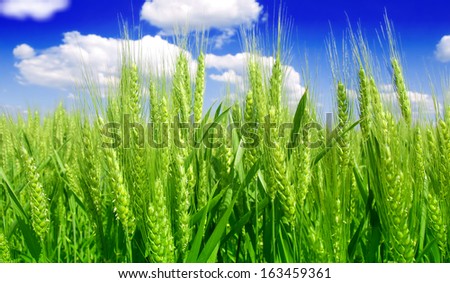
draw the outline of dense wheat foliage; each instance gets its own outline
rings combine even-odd
[[[279,43],[269,70],[260,62],[257,48],[251,46],[247,64],[248,80],[241,100],[227,101],[203,112],[205,86],[205,53],[199,52],[196,72],[191,72],[187,55],[182,51],[174,61],[174,74],[163,79],[156,76],[148,77],[141,69],[144,64],[132,60],[133,56],[124,56],[120,82],[106,90],[107,96],[82,103],[72,111],[60,105],[50,116],[30,111],[26,117],[3,114],[0,118],[0,262],[449,262],[450,156],[450,107],[430,121],[421,116],[413,117],[406,84],[400,61],[394,53],[387,63],[398,101],[393,106],[382,103],[379,90],[364,42],[352,39],[352,59],[345,62],[355,64],[346,71],[335,72],[335,112],[332,131],[326,127],[307,90],[294,110],[290,111],[285,99],[283,54]],[[93,98],[99,90],[92,83],[82,92]],[[235,125],[237,129],[227,133],[228,125]],[[289,123],[284,132],[278,127],[283,123]],[[350,95],[351,81],[357,95]]]

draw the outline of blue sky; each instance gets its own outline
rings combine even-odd
[[[278,0],[236,0],[220,1],[198,0],[129,0],[125,1],[87,0],[0,0],[0,106],[10,111],[23,111],[30,107],[50,110],[61,100],[68,104],[73,103],[74,86],[73,81],[81,78],[82,61],[93,67],[92,71],[101,84],[116,76],[117,50],[121,37],[121,19],[140,29],[144,39],[137,41],[151,55],[147,58],[152,66],[164,63],[162,57],[174,54],[180,49],[173,45],[171,34],[174,25],[182,25],[187,21],[194,27],[207,27],[211,36],[207,50],[207,105],[223,97],[227,84],[231,83],[233,90],[240,91],[243,74],[243,56],[238,34],[240,25],[256,25],[262,30],[272,27],[272,19],[280,4]],[[305,53],[308,59],[310,72],[321,103],[329,106],[332,94],[331,77],[325,43],[330,31],[330,24],[338,39],[347,27],[347,16],[354,27],[359,21],[370,45],[377,45],[377,31],[382,23],[385,9],[394,24],[413,101],[430,103],[427,73],[443,75],[450,64],[450,20],[447,1],[356,1],[284,0],[285,14],[293,23],[289,43],[291,50],[286,92],[291,103],[295,103],[305,85],[301,74],[305,67]],[[380,81],[387,93],[391,92],[389,81]],[[266,50],[263,59],[270,63],[271,50]],[[194,67],[196,53],[192,52],[192,63]],[[375,55],[380,58],[387,54],[379,54],[376,48]]]

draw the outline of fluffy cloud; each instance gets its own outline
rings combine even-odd
[[[175,26],[184,27],[187,25],[192,29],[204,28],[207,29],[211,28],[224,29],[231,27],[235,27],[244,24],[249,24],[257,20],[260,14],[262,7],[254,0],[233,0],[221,1],[199,0],[154,0],[145,2],[141,11],[141,18],[158,27],[166,31],[171,31]]]
[[[288,101],[289,106],[294,109],[297,107],[298,103],[300,100],[306,89],[301,84],[300,74],[291,66],[287,66],[286,69],[285,86],[285,90],[287,95]]]
[[[29,17],[39,21],[46,20],[50,18],[57,12],[65,10],[69,7],[70,1],[68,0],[2,0],[0,3],[0,15],[13,18],[20,19],[25,19]]]
[[[234,29],[225,29],[221,34],[213,38],[214,42],[215,42],[214,46],[216,49],[220,49],[226,43],[230,42],[232,38],[236,33],[236,30]]]
[[[243,76],[239,75],[233,70],[228,70],[219,75],[215,74],[211,74],[209,77],[213,80],[226,83],[236,85],[240,91],[244,89],[244,80]]]
[[[244,91],[244,78],[246,75],[246,69],[248,61],[253,55],[246,53],[239,53],[234,55],[229,54],[221,56],[210,54],[206,54],[206,67],[212,69],[222,72],[220,75],[210,75],[210,78],[217,81],[225,82],[235,84],[239,87],[241,91]],[[291,107],[295,107],[306,89],[301,84],[300,74],[291,66],[284,66],[284,88],[288,105]],[[264,70],[271,70],[274,63],[274,58],[272,57],[260,56],[256,58]]]
[[[248,25],[259,20],[262,8],[255,0],[232,0],[222,1],[200,0],[154,0],[152,1],[146,1],[143,5],[141,11],[141,19],[147,21],[154,26],[161,28],[164,33],[172,34],[174,28],[185,29],[189,31],[201,29],[209,29],[213,28],[219,30],[221,34],[213,38],[215,48],[221,48],[225,43],[229,42],[236,32],[234,28],[244,25]]]
[[[445,35],[447,36],[443,36],[439,42],[436,47],[435,54],[436,57],[439,61],[444,62],[450,62],[450,35]]]
[[[84,82],[86,76],[103,86],[118,80],[119,72],[119,60],[122,49],[126,48],[140,65],[144,73],[152,73],[157,76],[173,72],[174,63],[181,49],[158,36],[145,36],[139,40],[125,42],[124,40],[112,38],[106,38],[96,35],[82,35],[77,31],[65,33],[62,44],[49,48],[37,53],[30,46],[23,44],[16,47],[13,52],[18,60],[15,65],[19,71],[19,81],[23,83],[39,85],[65,89]],[[195,69],[195,63],[192,59],[190,54],[186,53],[190,60],[191,69]]]
[[[232,83],[234,84],[243,83],[243,77],[239,75],[238,76],[234,70],[229,70],[219,75],[213,74],[212,73],[209,77],[214,80],[222,82]]]
[[[238,73],[244,73],[246,64],[248,57],[249,53],[239,53],[234,55],[229,54],[225,55],[221,55],[207,54],[205,59],[207,68],[211,68],[215,69],[219,71],[228,70],[233,70]]]
[[[33,48],[26,44],[20,44],[22,45],[18,45],[15,49],[14,47],[13,54],[14,56],[19,59],[26,59],[35,56],[35,52]]]

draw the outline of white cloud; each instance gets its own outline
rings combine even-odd
[[[432,96],[428,94],[419,92],[412,91],[408,91],[408,95],[410,99],[413,109],[413,111],[418,113],[433,114],[435,113],[435,103]],[[439,102],[438,101],[438,105],[439,109],[441,106]]]
[[[209,77],[213,80],[230,84],[235,85],[236,85],[239,91],[243,91],[244,89],[244,80],[243,76],[239,75],[233,70],[228,70],[219,75],[215,74],[211,74]]]
[[[296,106],[297,108],[298,103],[300,100],[305,91],[305,87],[301,85],[300,74],[291,66],[287,66],[286,68],[285,87],[286,92],[289,106],[294,110]]]
[[[381,94],[382,93],[390,93],[395,94],[394,88],[392,84],[381,84],[378,88]]]
[[[0,3],[0,15],[4,16],[23,20],[27,18],[32,18],[39,21],[46,20],[50,18],[57,12],[62,11],[68,8],[70,4],[70,0],[2,0]]]
[[[418,117],[420,113],[421,114],[429,115],[433,116],[436,110],[435,107],[435,102],[433,96],[424,92],[412,91],[408,90],[407,94],[409,98],[412,112],[414,117]],[[398,101],[397,94],[393,85],[391,84],[381,84],[377,86],[379,91],[381,100],[383,104],[388,107],[395,106],[395,108],[399,110],[398,107]],[[347,89],[347,94],[349,98],[353,100],[357,100],[359,96],[359,91],[352,89]],[[439,101],[437,101],[437,106],[442,112],[443,104]]]
[[[407,91],[413,113],[416,115],[420,113],[427,114],[435,114],[435,103],[432,96],[430,94],[414,91]],[[394,104],[394,105],[398,104],[397,94],[392,84],[383,84],[379,86],[380,96],[382,100],[385,104],[390,105]],[[440,108],[443,106],[438,101],[438,107]]]
[[[15,53],[19,60],[15,65],[19,71],[19,82],[64,89],[85,82],[84,75],[86,74],[101,86],[106,86],[108,83],[118,81],[119,71],[119,61],[121,50],[125,47],[130,50],[136,61],[140,63],[141,70],[146,74],[151,73],[158,76],[173,72],[174,63],[181,49],[158,36],[145,36],[139,40],[124,42],[124,40],[112,38],[106,38],[96,35],[81,35],[78,31],[65,33],[62,44],[58,46],[54,46],[37,53],[32,54],[22,51],[31,48],[26,48],[21,45],[15,48]],[[195,63],[192,59],[190,54],[186,53],[189,58],[191,69],[195,69]]]
[[[222,48],[224,44],[230,42],[232,37],[236,34],[236,31],[233,29],[226,29],[219,35],[212,39],[215,41],[214,46],[217,50],[218,49]]]
[[[242,84],[241,91],[244,87],[244,78],[247,74],[246,73],[247,63],[250,58],[255,58],[262,67],[263,70],[270,70],[267,72],[270,77],[270,71],[274,63],[274,57],[259,56],[257,57],[248,53],[240,53],[233,55],[229,54],[221,56],[212,54],[206,54],[206,67],[208,68],[215,69],[222,72],[220,75],[210,75],[211,79],[218,81],[238,84]],[[284,66],[284,88],[288,104],[291,108],[295,107],[306,89],[301,84],[300,74],[291,66]]]
[[[220,56],[222,55],[207,54],[205,59],[207,68],[213,68],[220,71],[227,70],[231,69],[238,73],[242,74],[245,70],[245,65],[247,61],[248,57],[248,53],[239,53],[235,55],[228,54]]]
[[[219,75],[213,74],[210,75],[210,78],[217,81],[224,82],[233,83],[235,84],[244,82],[243,81],[243,77],[239,75],[238,76],[234,70],[229,70]]]
[[[20,44],[22,45],[18,45],[15,49],[14,47],[13,54],[14,56],[19,59],[26,59],[35,56],[35,52],[33,48],[26,44]]]
[[[169,33],[175,26],[184,27],[188,25],[190,29],[207,29],[211,28],[224,29],[241,25],[249,24],[257,20],[263,8],[254,0],[232,0],[222,1],[200,0],[155,0],[151,1],[146,1],[142,7],[141,14],[141,18],[147,21],[151,24],[160,28]]]
[[[442,62],[450,62],[450,35],[446,35],[445,37],[444,35],[436,46],[435,55],[438,60]]]
[[[143,5],[141,11],[141,19],[146,21],[155,26],[160,28],[164,34],[172,34],[174,29],[185,29],[186,31],[216,29],[220,31],[220,35],[213,38],[215,48],[220,48],[232,39],[236,33],[235,28],[242,25],[247,26],[258,21],[263,7],[254,0],[230,0],[222,1],[200,0],[155,0],[151,1],[146,1]]]

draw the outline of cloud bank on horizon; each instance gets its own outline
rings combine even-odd
[[[145,50],[146,56],[138,59],[146,63],[142,66],[145,74],[167,74],[173,71],[174,60],[182,49],[165,39],[164,35],[172,34],[175,26],[187,27],[192,31],[198,29],[214,29],[222,34],[214,39],[215,48],[221,48],[236,34],[236,29],[240,26],[250,26],[264,21],[263,6],[255,0],[210,1],[206,0],[154,0],[144,2],[140,12],[141,20],[147,22],[161,30],[157,35],[146,35],[139,39],[129,42],[137,55],[139,50]],[[12,52],[16,61],[15,66],[19,72],[17,79],[19,83],[69,90],[83,81],[87,71],[101,87],[118,80],[120,73],[119,62],[121,46],[123,46],[123,39],[109,38],[94,34],[84,35],[77,31],[64,32],[62,42],[58,45],[50,46],[45,49],[37,50],[25,43],[17,45]],[[245,51],[232,54],[219,55],[211,53],[206,55],[206,67],[210,72],[208,76],[209,80],[234,85],[238,91],[245,92],[246,63],[249,56]],[[32,18],[36,20],[48,19],[57,12],[68,8],[70,0],[4,0],[0,5],[0,15],[19,19]],[[285,69],[285,89],[288,103],[293,106],[297,103],[304,91],[299,72],[289,65]],[[442,37],[435,50],[435,58],[441,62],[450,62],[450,34]],[[261,56],[258,58],[269,71],[273,63],[273,57]],[[431,106],[431,99],[411,92],[412,100],[422,101]],[[191,70],[195,70],[196,62],[191,53],[184,51],[188,54]],[[36,3],[25,8],[25,3],[32,3]],[[88,71],[85,66],[90,66]]]
[[[69,91],[75,86],[82,84],[86,74],[91,75],[93,80],[102,88],[106,88],[109,84],[118,82],[120,73],[120,55],[124,46],[133,53],[128,55],[137,55],[136,61],[141,63],[140,67],[144,74],[160,77],[174,73],[175,61],[180,52],[185,52],[189,58],[191,72],[194,73],[196,69],[196,62],[193,58],[192,54],[169,42],[158,35],[154,36],[147,35],[138,40],[129,40],[125,42],[123,39],[107,38],[96,35],[83,35],[76,31],[64,33],[61,45],[52,47],[39,51],[26,44],[19,45],[12,51],[17,61],[15,65],[19,72],[17,78],[20,83],[44,86],[61,89]],[[244,92],[244,79],[246,75],[246,63],[251,55],[247,53],[220,55],[208,53],[206,57],[206,68],[220,73],[218,74],[210,74],[209,78],[215,81],[234,85],[238,91]],[[285,66],[285,89],[289,105],[293,106],[297,103],[304,91],[304,87],[301,85],[300,74],[291,66]],[[274,57],[260,56],[257,59],[266,70],[271,70],[274,62]]]
[[[2,0],[0,3],[0,15],[5,17],[17,19],[22,20],[29,18],[39,21],[44,21],[50,19],[55,13],[66,10],[70,5],[70,0]]]
[[[16,47],[12,52],[18,61],[15,65],[19,71],[18,79],[21,83],[38,85],[62,89],[68,89],[76,85],[82,85],[85,75],[93,75],[92,79],[101,87],[105,87],[109,84],[118,81],[120,69],[119,59],[123,46],[132,52],[131,56],[139,56],[134,59],[138,62],[145,62],[140,67],[147,74],[161,75],[173,72],[174,61],[176,57],[182,50],[177,46],[172,44],[158,36],[151,36],[147,35],[138,40],[127,40],[101,37],[97,35],[83,35],[76,31],[64,33],[62,45],[50,47],[37,53],[30,45],[22,44]],[[195,63],[189,54],[191,69],[195,69]]]
[[[118,80],[120,75],[119,56],[124,43],[124,39],[106,38],[96,34],[83,35],[76,31],[71,31],[64,34],[60,45],[37,51],[32,47],[25,43],[18,45],[12,52],[17,61],[15,67],[19,70],[18,81],[23,84],[30,84],[68,90],[72,87],[81,83],[87,71],[102,88]],[[145,2],[142,7],[141,14],[142,19],[158,27],[165,33],[170,33],[172,28],[178,24],[191,18],[196,19],[191,26],[191,30],[200,29],[219,29],[224,35],[218,37],[220,42],[215,41],[216,47],[223,44],[236,33],[234,31],[237,26],[248,25],[258,22],[263,7],[253,0],[238,1],[234,0],[221,3],[208,1],[174,0],[164,1],[156,0],[152,2]],[[127,43],[134,54],[141,54],[137,61],[144,62],[141,67],[144,73],[156,75],[169,74],[173,71],[174,64],[176,57],[182,50],[159,35],[152,36],[147,35],[138,40],[131,40]],[[244,92],[244,78],[246,74],[245,65],[250,54],[244,53],[220,55],[206,54],[206,68],[217,73],[208,75],[210,80],[235,85],[237,90]],[[296,104],[304,90],[300,82],[300,74],[291,66],[285,66],[285,86],[289,104]],[[274,61],[271,57],[261,56],[259,59],[269,71]],[[196,62],[191,54],[186,51],[190,60],[191,70],[195,71]],[[153,65],[153,69],[148,68]],[[90,69],[86,70],[87,65]]]

